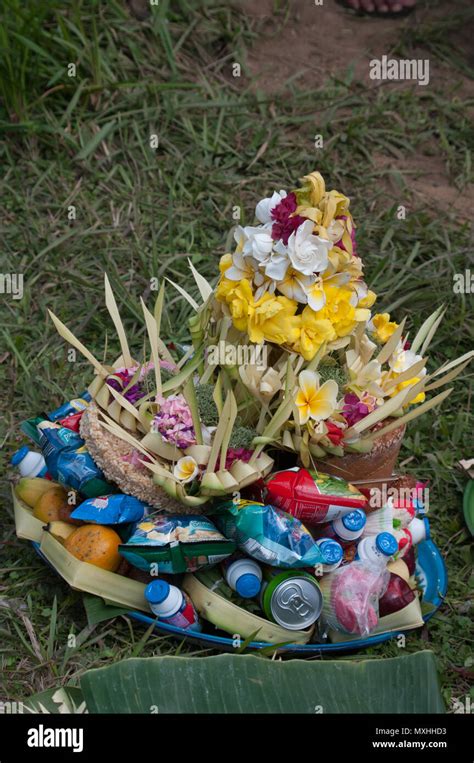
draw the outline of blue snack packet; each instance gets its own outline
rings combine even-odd
[[[112,494],[87,499],[78,506],[71,514],[71,518],[88,522],[106,525],[139,522],[148,512],[149,506],[145,503],[134,497],[124,494]]]
[[[53,411],[47,413],[48,419],[52,421],[56,421],[84,410],[88,405],[92,398],[89,392],[86,391],[77,398],[65,403]]]

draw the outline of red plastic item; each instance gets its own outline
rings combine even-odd
[[[80,422],[83,412],[84,411],[80,411],[80,412],[70,415],[63,419],[58,422],[61,426],[65,427],[73,431],[78,432],[80,431]]]
[[[314,473],[314,475],[304,468],[293,470],[287,470],[275,473],[267,482],[266,502],[277,507],[308,523],[318,523],[330,521],[358,508],[365,509],[368,500],[359,490],[345,481],[329,475]]]

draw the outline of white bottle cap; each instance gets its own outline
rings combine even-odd
[[[422,541],[430,538],[430,531],[429,522],[427,518],[415,518],[408,524],[407,528],[411,535],[413,544],[414,545]]]

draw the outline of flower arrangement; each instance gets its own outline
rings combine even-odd
[[[234,254],[225,254],[220,263],[221,276],[215,295],[239,331],[246,332],[251,342],[271,342],[301,355],[309,362],[325,342],[329,351],[346,345],[358,324],[367,322],[376,297],[367,287],[362,277],[362,263],[355,250],[355,229],[349,209],[349,199],[337,191],[326,191],[324,179],[317,171],[303,178],[302,187],[288,192],[282,190],[258,202],[255,212],[259,224],[255,226],[237,227],[234,237],[237,244]]]
[[[410,345],[404,319],[399,325],[386,313],[372,313],[376,297],[363,280],[363,265],[356,248],[355,227],[349,210],[350,200],[336,190],[326,191],[325,181],[318,171],[304,177],[300,187],[289,192],[281,190],[258,202],[255,211],[257,225],[235,228],[235,252],[221,257],[220,277],[215,290],[194,273],[204,300],[190,324],[196,346],[204,341],[207,379],[224,370],[247,421],[256,421],[257,447],[272,446],[297,453],[305,466],[314,459],[370,452],[376,439],[404,425],[443,401],[452,391],[448,389],[427,400],[425,395],[452,381],[468,364],[474,352],[470,352],[428,374],[426,353],[445,312],[441,306],[425,321]],[[212,351],[217,343],[235,347],[266,347],[266,366],[259,362],[241,364],[228,362],[225,347],[216,366]]]

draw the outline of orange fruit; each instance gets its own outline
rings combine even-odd
[[[43,493],[36,501],[33,508],[33,515],[38,519],[46,523],[65,519],[65,509],[68,508],[68,495],[66,490],[60,486],[55,486]]]
[[[112,529],[103,525],[91,524],[86,524],[76,529],[66,540],[64,544],[66,549],[74,556],[80,560],[113,572],[117,570],[122,559],[118,551],[118,547],[121,542],[120,536]]]

